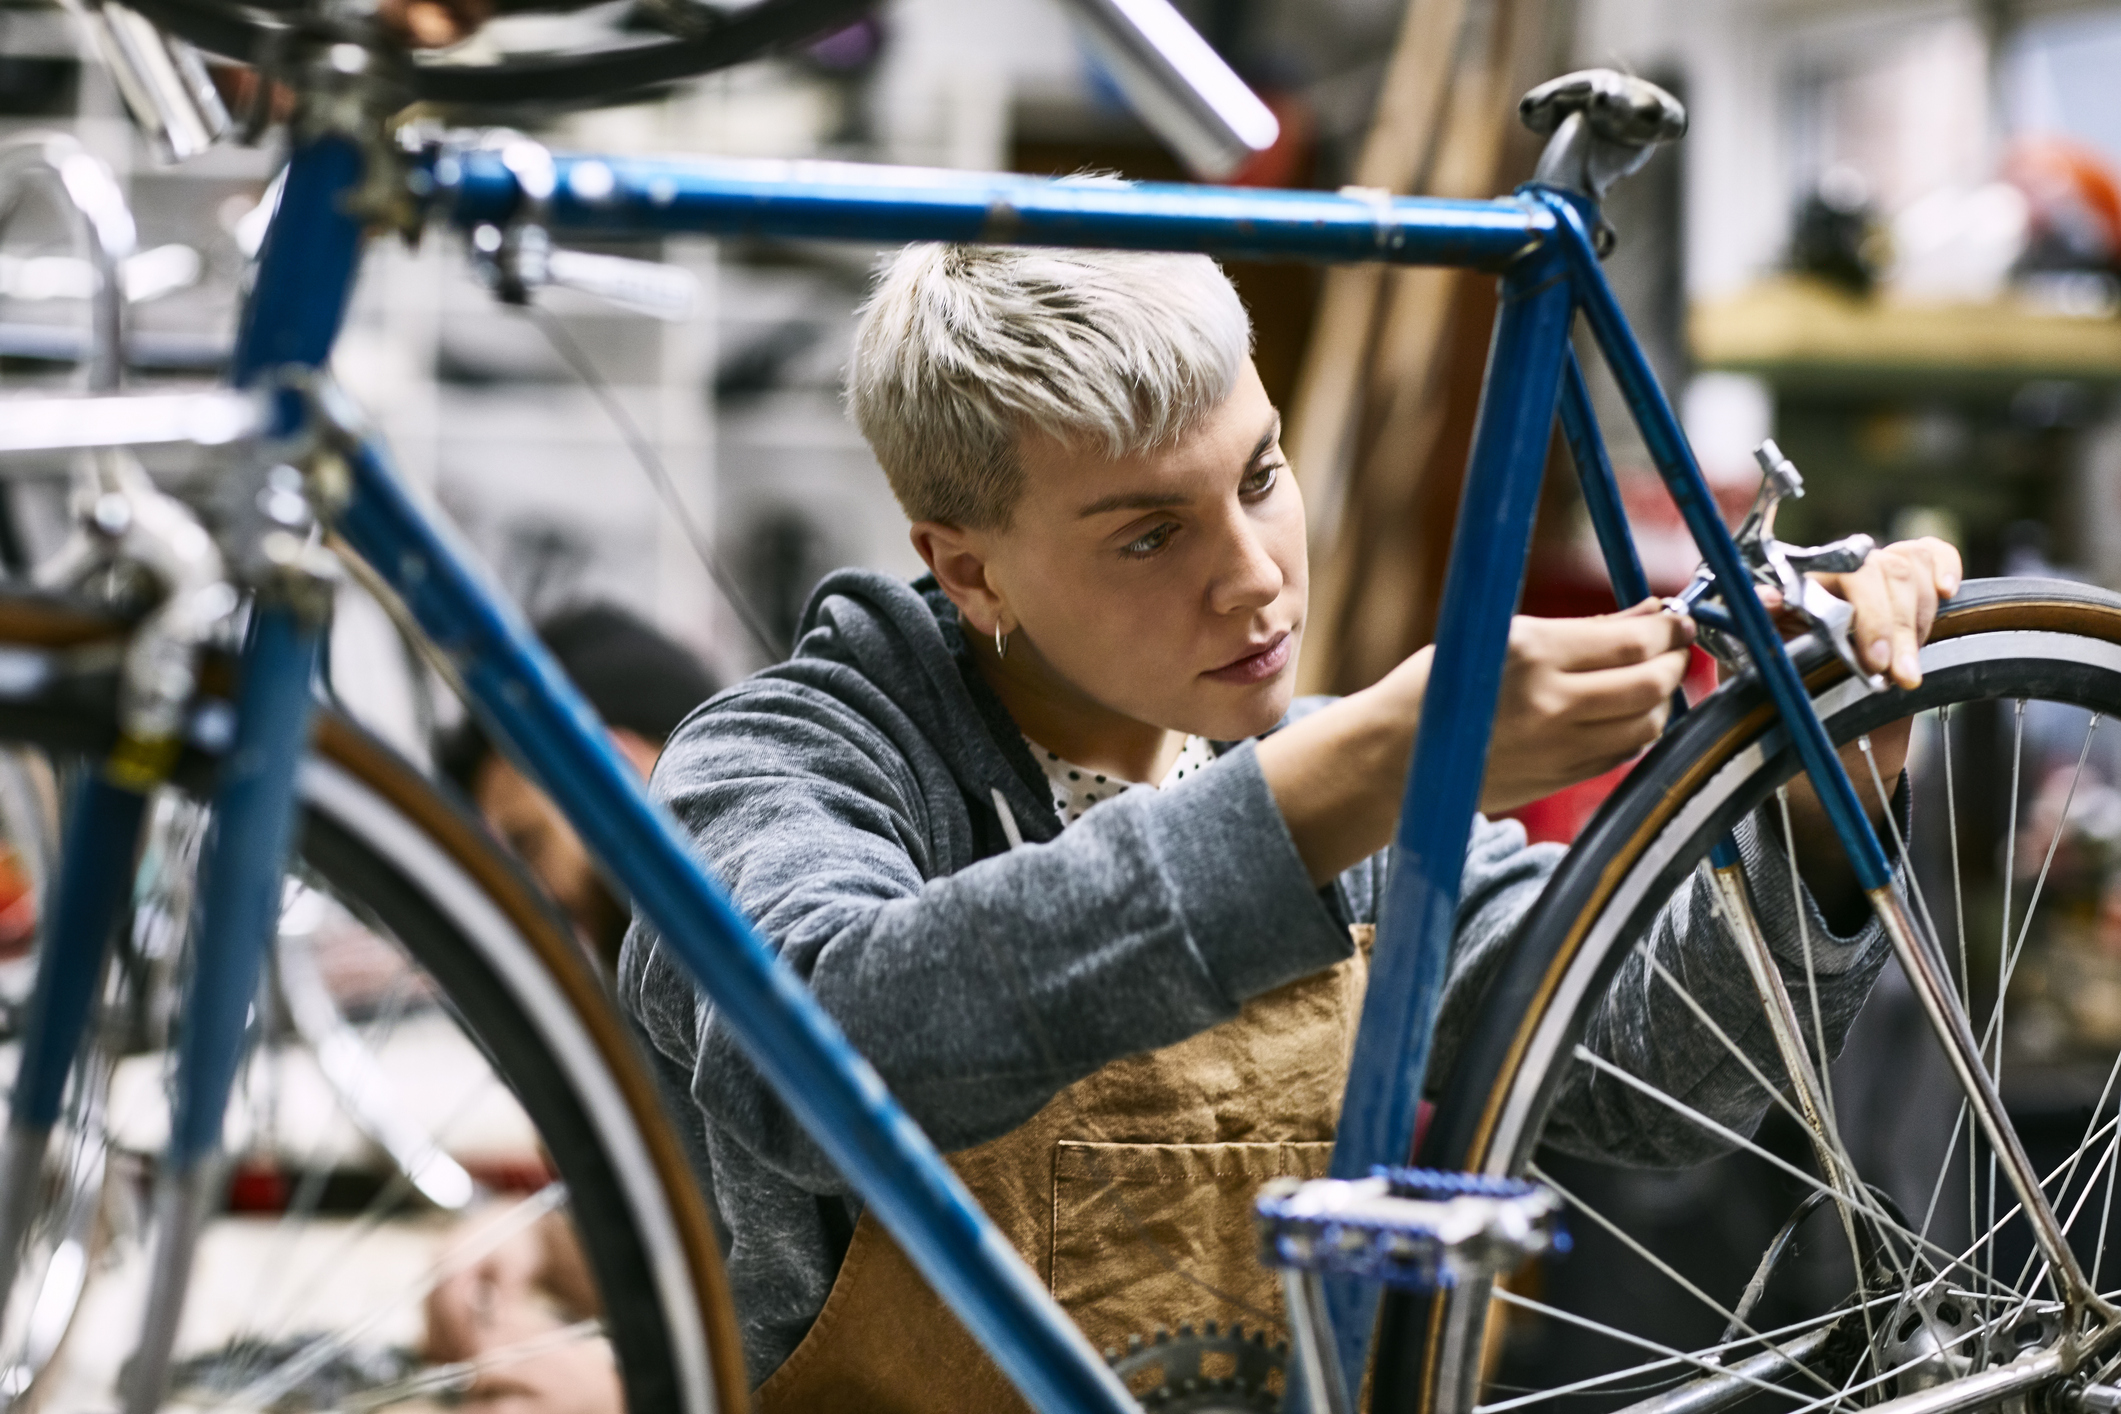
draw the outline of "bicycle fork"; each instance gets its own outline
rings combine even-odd
[[[23,1056],[11,1093],[8,1127],[0,1140],[0,1320],[4,1318],[44,1184],[43,1169],[53,1130],[60,1115],[67,1081],[91,1017],[97,985],[103,975],[113,929],[130,894],[134,856],[146,797],[98,773],[85,776],[73,793],[65,830],[61,870],[51,897],[51,916],[26,1014]]]
[[[221,1148],[224,1115],[240,1061],[263,960],[277,929],[284,862],[293,839],[296,776],[308,736],[322,630],[315,616],[290,603],[260,603],[245,653],[235,743],[222,767],[213,797],[214,821],[202,864],[202,900],[177,1062],[176,1097],[171,1133],[152,1199],[155,1230],[148,1305],[125,1399],[126,1414],[152,1414],[161,1404],[201,1227],[224,1171]]]

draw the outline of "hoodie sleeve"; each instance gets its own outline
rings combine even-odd
[[[946,874],[932,853],[931,802],[962,798],[954,782],[919,780],[910,756],[842,705],[787,684],[757,680],[718,700],[672,739],[652,783],[690,832],[701,855],[776,952],[793,968],[943,1150],[967,1148],[1015,1129],[1063,1087],[1113,1059],[1174,1043],[1234,1016],[1245,999],[1342,960],[1352,950],[1346,928],[1309,879],[1248,744],[1197,776],[1163,791],[1134,790],[1100,806],[1051,842],[1024,846]],[[621,962],[621,996],[665,1054],[690,1067],[692,1093],[710,1121],[775,1172],[816,1192],[840,1191],[842,1180],[770,1091],[718,1013],[637,919]]]
[[[1754,1132],[1771,1102],[1747,1066],[1774,1077],[1783,1070],[1741,954],[1702,870],[1695,870],[1654,916],[1642,946],[1630,947],[1589,1017],[1582,1042],[1594,1054],[1651,1083],[1681,1103],[1742,1135]],[[1821,1038],[1829,1058],[1837,1054],[1891,951],[1882,929],[1873,919],[1847,937],[1835,933],[1807,889],[1797,886],[1775,832],[1756,811],[1734,829],[1752,906],[1801,1018],[1817,1018],[1818,1038],[1806,1035],[1816,1065]],[[1432,1095],[1484,1014],[1483,999],[1508,957],[1516,929],[1564,853],[1557,845],[1528,845],[1517,822],[1476,819],[1431,1065]],[[1586,1157],[1646,1166],[1679,1167],[1712,1158],[1728,1146],[1686,1116],[1578,1060],[1569,1065],[1550,1113],[1545,1141]],[[1652,956],[1746,1054],[1742,1062],[1657,973]],[[1905,778],[1894,799],[1903,834],[1908,826]]]

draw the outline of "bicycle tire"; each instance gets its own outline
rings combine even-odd
[[[437,791],[415,768],[342,715],[321,709],[300,778],[300,862],[385,923],[434,980],[528,1115],[570,1195],[569,1206],[604,1303],[605,1323],[631,1409],[638,1411],[747,1409],[749,1388],[711,1216],[638,1048],[563,917],[460,802]],[[98,752],[115,740],[115,653],[127,626],[49,595],[0,594],[0,659],[14,667],[13,690],[0,686],[0,741],[66,754]],[[188,754],[177,778],[196,788],[210,779],[212,761]]]
[[[876,0],[763,0],[704,34],[576,55],[540,55],[480,66],[411,60],[404,75],[412,99],[431,103],[488,106],[574,104],[619,99],[650,88],[759,59],[850,24],[873,7]],[[252,66],[267,62],[291,26],[268,7],[246,5],[229,0],[139,0],[134,7],[160,27],[215,55]]]
[[[1746,672],[1704,700],[1649,753],[1583,832],[1521,924],[1436,1102],[1435,1119],[1418,1155],[1424,1164],[1495,1174],[1523,1174],[1588,1016],[1649,919],[1734,824],[1766,801],[1797,769],[1763,686]],[[1825,647],[1809,640],[1792,648],[1813,700],[1836,745],[1930,707],[1990,699],[2035,697],[2110,712],[2121,709],[2121,597],[2090,586],[2053,580],[1970,580],[1938,616],[1918,690],[1868,694]],[[1493,1310],[1487,1283],[1433,1296],[1399,1292],[1386,1295],[1378,1328],[1375,1408],[1397,1410],[1467,1408],[1479,1377],[1479,1356]]]

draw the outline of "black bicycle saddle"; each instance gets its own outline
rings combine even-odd
[[[1588,125],[1599,138],[1629,146],[1648,146],[1682,137],[1688,129],[1685,108],[1669,93],[1648,81],[1609,69],[1588,69],[1560,76],[1531,89],[1519,102],[1520,119],[1535,133],[1551,136],[1569,115],[1582,112]]]

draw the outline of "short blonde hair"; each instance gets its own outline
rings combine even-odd
[[[1170,444],[1231,395],[1251,350],[1251,323],[1231,282],[1215,262],[1201,255],[915,244],[884,260],[874,290],[859,312],[848,385],[849,406],[908,517],[974,528],[1006,528],[1021,490],[1020,438],[1033,431],[1116,458]]]

